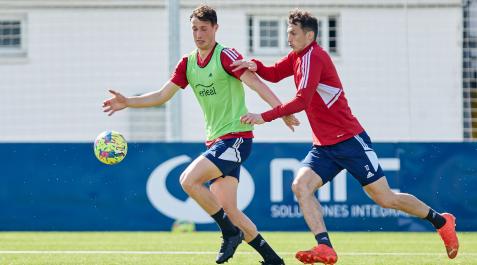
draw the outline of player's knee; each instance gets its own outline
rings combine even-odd
[[[306,182],[304,181],[302,181],[298,178],[294,180],[292,184],[292,190],[296,197],[299,199],[307,195],[311,192]]]
[[[180,183],[184,191],[188,194],[190,194],[195,189],[197,184],[193,181],[193,179],[190,174],[191,173],[185,172],[184,171],[181,175],[180,179]]]

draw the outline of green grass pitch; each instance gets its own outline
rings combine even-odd
[[[220,234],[215,232],[177,233],[156,232],[0,232],[0,265],[28,265],[33,264],[56,265],[113,265],[189,265],[200,265],[215,264],[215,255],[220,243]],[[461,247],[457,258],[451,261],[447,258],[443,245],[437,233],[394,233],[374,232],[364,233],[330,232],[332,242],[339,256],[338,264],[397,265],[429,265],[444,264],[477,265],[477,233],[459,233]],[[265,239],[281,254],[287,265],[302,264],[294,259],[294,254],[297,250],[309,248],[314,245],[314,238],[310,233],[298,232],[263,232]],[[251,247],[244,242],[238,249],[233,259],[227,265],[258,265],[261,258]]]

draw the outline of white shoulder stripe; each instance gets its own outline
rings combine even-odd
[[[234,56],[230,51],[231,50],[225,49],[223,49],[224,53],[233,61],[236,61],[238,57]]]
[[[305,76],[305,57],[303,57],[301,61],[300,69],[301,71],[301,78],[300,82],[298,86],[298,90],[302,89],[304,86],[303,87]]]
[[[224,48],[223,51],[227,52],[229,54],[233,57],[235,57],[231,49],[229,48]]]
[[[232,53],[230,49],[226,48],[224,48],[223,51],[228,54],[232,57],[235,58],[234,54]]]
[[[311,64],[310,60],[312,48],[311,48],[309,52],[308,52],[306,56],[306,60],[307,64],[306,63],[305,73],[306,73],[304,82],[303,87],[307,87],[306,86],[308,82],[309,73],[310,69],[310,64]]]
[[[238,53],[230,49],[223,49],[224,52],[229,55],[230,58],[233,58],[234,61],[238,59],[240,57]]]
[[[304,67],[305,61],[303,57],[301,61],[301,66],[300,68],[302,75],[299,86],[298,85],[298,90],[302,89],[304,80]]]
[[[299,90],[307,86],[309,74],[310,67],[310,63],[311,53],[313,49],[313,47],[311,47],[309,51],[302,57],[301,68],[302,72],[302,76],[301,81],[299,85]]]
[[[226,48],[229,52],[237,58],[239,57],[238,53],[233,49],[229,48]]]

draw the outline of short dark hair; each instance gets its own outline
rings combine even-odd
[[[217,23],[217,15],[215,10],[211,7],[207,5],[201,5],[194,9],[191,15],[190,16],[190,20],[194,17],[200,20],[201,21],[209,21],[212,25],[216,25]]]
[[[314,33],[315,40],[316,40],[318,32],[318,23],[317,18],[312,16],[309,12],[303,10],[297,9],[293,9],[295,10],[291,10],[289,14],[288,21],[291,24],[298,25],[299,22],[301,28],[305,31],[313,31]]]

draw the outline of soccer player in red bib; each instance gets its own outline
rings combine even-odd
[[[343,88],[331,58],[316,42],[317,30],[317,19],[308,12],[296,9],[290,12],[288,23],[288,41],[293,51],[272,66],[264,66],[259,60],[239,61],[233,64],[235,70],[246,68],[257,73],[262,78],[271,82],[277,82],[289,76],[293,76],[296,87],[296,96],[288,102],[260,114],[249,113],[240,119],[246,124],[260,124],[305,110],[313,133],[313,146],[302,162],[302,167],[299,171],[292,185],[292,189],[297,198],[306,222],[316,239],[317,245],[310,250],[298,251],[295,256],[300,261],[306,264],[318,263],[333,264],[337,262],[338,257],[332,246],[331,241],[324,223],[320,204],[314,195],[317,189],[333,179],[341,170],[346,169],[357,179],[370,197],[382,207],[396,209],[427,220],[435,227],[443,240],[449,258],[456,258],[459,246],[455,228],[455,217],[448,213],[438,213],[411,194],[393,192],[388,185],[369,137],[349,108]]]
[[[218,28],[216,11],[205,4],[195,9],[190,17],[193,36],[197,49],[182,58],[171,78],[160,90],[139,96],[127,98],[115,91],[111,91],[114,97],[104,102],[104,111],[110,114],[127,107],[137,108],[162,105],[181,89],[190,86],[204,114],[207,138],[206,144],[208,149],[191,163],[181,175],[180,182],[183,189],[191,197],[211,216],[221,229],[223,241],[215,262],[221,264],[227,262],[233,255],[236,249],[243,239],[251,245],[264,259],[260,264],[267,265],[285,265],[283,261],[258,232],[254,224],[237,206],[237,193],[241,165],[248,157],[251,151],[253,135],[253,125],[241,123],[240,117],[248,112],[245,103],[245,97],[242,81],[254,90],[269,104],[273,107],[280,105],[280,101],[262,81],[253,73],[247,70],[232,71],[231,63],[243,58],[236,50],[224,47],[215,41],[215,35]],[[289,116],[283,120],[291,130],[300,123],[293,116]],[[205,186],[206,182],[210,182],[210,190]]]

